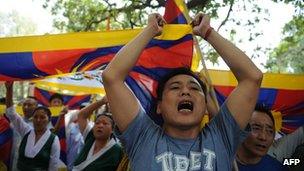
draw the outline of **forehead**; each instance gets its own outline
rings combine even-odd
[[[265,124],[269,125],[273,127],[274,125],[271,119],[266,113],[257,111],[254,111],[251,118],[250,122],[253,123],[257,123],[265,125]]]
[[[39,109],[35,111],[34,115],[46,115],[47,117],[47,112],[46,111],[42,109]]]
[[[23,103],[30,104],[35,104],[36,102],[37,101],[31,98],[26,98]]]
[[[55,101],[59,102],[58,101],[62,102],[63,101],[59,98],[54,98],[50,101],[52,102]]]
[[[111,119],[109,117],[105,116],[99,116],[96,120],[95,122],[104,121],[111,123]]]
[[[199,82],[192,76],[191,75],[179,74],[181,75],[176,75],[169,79],[166,83],[166,85],[169,85],[173,83],[191,83],[196,84],[200,86]]]

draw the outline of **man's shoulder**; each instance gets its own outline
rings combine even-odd
[[[276,159],[270,156],[270,155],[267,155],[263,156],[262,160],[264,161],[260,163],[263,163],[266,167],[266,165],[273,169],[282,169],[284,168],[283,164]]]
[[[267,154],[261,158],[263,159],[261,160],[269,162],[278,163],[280,164],[280,162],[274,158]]]

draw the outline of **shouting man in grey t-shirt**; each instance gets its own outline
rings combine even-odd
[[[219,114],[202,130],[200,126],[201,121],[206,111],[205,86],[189,69],[181,68],[175,70],[159,82],[158,93],[157,113],[163,117],[164,122],[162,127],[155,125],[145,113],[135,96],[124,82],[128,74],[137,61],[141,53],[150,40],[155,36],[161,34],[165,22],[160,14],[151,14],[148,19],[148,25],[130,42],[121,49],[110,63],[103,73],[104,86],[107,94],[114,118],[120,132],[119,137],[125,148],[131,163],[131,171],[148,171],[153,170],[157,171],[190,170],[231,170],[231,165],[240,139],[240,135],[247,124],[253,111],[257,98],[262,78],[262,74],[246,55],[231,43],[225,39],[210,27],[210,21],[209,16],[199,13],[192,22],[193,29],[193,33],[203,38],[211,44],[228,65],[238,80],[238,85],[228,98],[220,110]]]

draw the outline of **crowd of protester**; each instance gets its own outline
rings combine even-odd
[[[13,140],[9,170],[44,170],[55,171],[63,168],[75,171],[85,170],[89,171],[96,170],[106,171],[125,170],[143,171],[204,170],[221,170],[225,171],[234,170],[246,171],[263,170],[303,170],[303,157],[304,127],[299,127],[294,133],[275,139],[275,122],[271,111],[264,106],[256,105],[263,74],[243,52],[223,37],[210,26],[210,20],[207,15],[200,13],[192,21],[193,34],[206,40],[217,52],[230,68],[239,83],[220,108],[216,109],[214,101],[210,100],[210,85],[204,80],[187,68],[178,68],[169,73],[159,81],[157,89],[157,100],[155,108],[155,115],[162,115],[163,125],[156,125],[143,108],[134,94],[125,83],[126,77],[135,64],[146,45],[154,37],[162,33],[162,28],[166,23],[159,14],[150,14],[147,26],[131,41],[118,52],[103,73],[104,86],[106,93],[100,100],[84,105],[78,110],[69,110],[69,106],[64,106],[65,102],[61,94],[53,94],[49,100],[49,106],[39,105],[35,97],[28,97],[22,100],[22,107],[23,115],[17,113],[13,101],[13,82],[6,82],[6,95],[5,99],[6,111],[3,116],[13,131]],[[51,124],[51,112],[48,107],[63,107],[55,124]],[[290,158],[300,159],[301,163],[294,167],[283,166],[284,160]],[[202,129],[201,122],[205,114],[209,114],[210,120]],[[65,144],[58,137],[62,127],[64,128]],[[60,156],[64,147],[67,161],[63,162]]]

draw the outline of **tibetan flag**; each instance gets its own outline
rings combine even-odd
[[[187,24],[189,23],[189,19],[187,17],[189,12],[188,12],[187,8],[184,3],[183,0],[168,0],[166,1],[165,10],[164,19],[165,19],[167,23],[174,24]]]
[[[190,24],[191,20],[190,15],[189,17],[189,12],[185,3],[184,4],[184,0],[167,0],[165,5],[165,9],[164,18],[168,24]],[[193,52],[192,57],[193,55],[192,60],[191,68],[193,71],[197,71],[197,67],[198,69],[200,59],[202,58],[200,53],[197,51],[200,51],[200,47],[197,45],[196,45]]]
[[[68,95],[61,94],[63,98],[64,102],[64,105],[69,107],[69,109],[79,109],[81,104],[84,103],[86,103],[90,101],[91,96],[89,95],[76,96]],[[41,104],[45,106],[49,106],[49,101],[50,97],[55,93],[53,92],[48,91],[35,87],[34,90],[34,96],[37,100],[39,104]]]
[[[10,159],[12,144],[13,132],[11,128],[10,127],[9,121],[2,115],[0,115],[0,155],[0,168],[7,168],[5,169],[9,170]]]
[[[101,32],[77,33],[73,33],[56,35],[34,36],[25,37],[5,38],[0,39],[0,63],[4,66],[0,68],[0,81],[11,80],[30,80],[44,78],[48,76],[62,74],[104,69],[109,62],[120,49],[124,45],[135,37],[142,29],[134,29],[132,30],[121,30]],[[175,24],[166,24],[163,29],[163,34],[155,38],[150,41],[141,55],[137,63],[126,80],[126,82],[140,101],[142,105],[148,112],[152,110],[154,100],[156,95],[155,91],[159,78],[173,69],[180,67],[191,67],[193,63],[199,63],[193,60],[193,44],[192,29],[190,25],[185,24],[185,20],[175,20],[176,17],[181,19],[182,13],[186,11],[180,5],[183,1],[168,1],[168,3],[175,3],[177,6],[173,8],[167,6],[166,11],[166,16],[170,16],[174,21]],[[157,116],[151,116],[156,122],[161,121]]]
[[[47,76],[54,75],[94,70],[104,68],[107,64],[120,49],[125,44],[137,35],[142,29],[135,29],[131,30],[121,30],[101,32],[73,33],[54,35],[36,36],[0,38],[0,81],[17,80],[29,80],[43,78]],[[186,25],[166,25],[164,28],[164,34],[152,40],[147,47],[142,56],[141,60],[138,61],[137,66],[141,68],[149,68],[158,66],[162,66],[172,68],[177,64],[181,66],[191,65],[191,58],[184,58],[185,54],[192,53],[192,39],[192,30],[190,26]],[[173,57],[175,62],[170,63],[167,61],[172,61]]]
[[[102,70],[95,70],[93,71],[88,71],[75,73],[59,75],[52,77],[46,78],[41,80],[35,81],[35,87],[52,92],[64,92],[65,95],[77,96],[79,97],[83,95],[96,94],[103,95],[106,93],[105,92],[102,81]]]
[[[272,113],[275,119],[275,124],[276,130],[283,134],[287,134],[292,132],[300,126],[304,124],[304,75],[281,74],[277,74],[265,73],[263,79],[257,104],[264,106],[272,111]],[[237,83],[237,82],[232,73],[228,71],[223,71],[209,70],[209,73],[216,92],[219,103],[222,104],[227,96],[231,93]]]

